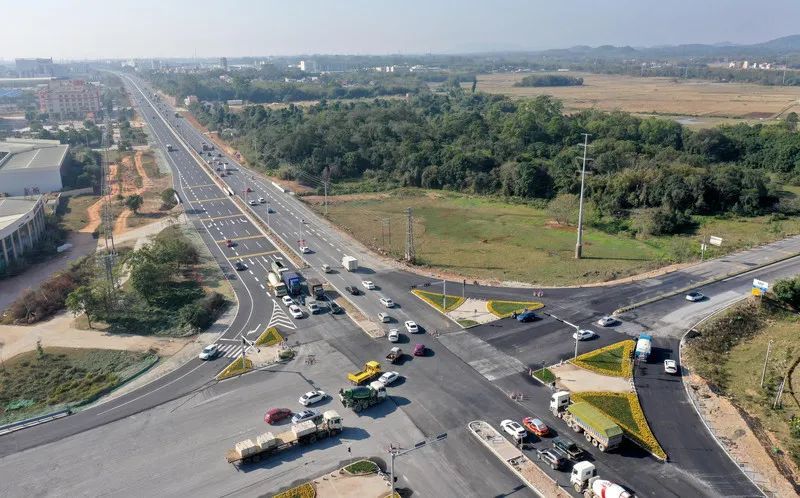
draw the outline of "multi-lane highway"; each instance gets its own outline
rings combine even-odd
[[[225,362],[191,362],[137,391],[67,418],[0,438],[0,476],[11,476],[12,468],[36,468],[41,452],[75,455],[104,431],[134,437],[124,419],[133,414],[161,427],[186,430],[172,412],[198,395],[209,400],[192,407],[192,439],[202,451],[221,453],[241,435],[241,426],[256,432],[266,405],[292,402],[304,384],[281,383],[287,373],[307,378],[303,381],[331,392],[342,386],[345,372],[371,359],[381,359],[389,346],[385,339],[373,339],[358,330],[348,318],[324,314],[293,321],[270,293],[266,277],[272,261],[303,260],[303,276],[319,278],[344,296],[344,286],[361,287],[361,280],[372,280],[380,289],[347,298],[369,319],[386,310],[378,300],[383,294],[400,305],[388,311],[394,322],[380,326],[402,328],[402,322],[409,319],[442,336],[407,336],[401,347],[425,341],[433,355],[397,366],[405,381],[392,389],[391,411],[357,416],[345,410],[346,423],[355,426],[350,435],[360,454],[382,456],[386,445],[403,437],[423,437],[448,432],[449,438],[409,466],[400,483],[424,495],[449,496],[531,495],[516,480],[465,433],[464,424],[478,418],[494,422],[536,414],[557,430],[565,428],[547,412],[549,391],[523,374],[529,368],[571,356],[572,344],[562,323],[547,318],[532,325],[503,320],[464,331],[409,294],[409,287],[430,280],[381,261],[355,242],[342,235],[291,194],[243,167],[229,155],[213,159],[227,162],[232,173],[220,178],[202,148],[210,139],[173,114],[175,109],[153,98],[153,91],[141,80],[123,76],[129,92],[159,147],[171,144],[175,150],[164,153],[173,172],[174,185],[190,219],[231,281],[238,301],[238,315],[217,341],[227,356],[236,355],[242,334],[251,338],[270,324],[279,323],[302,356],[316,356],[321,370],[308,375],[294,371],[299,362],[250,375],[246,380],[217,384],[209,381]],[[628,486],[642,496],[757,496],[761,494],[714,442],[687,401],[680,382],[665,376],[654,366],[635,375],[644,409],[672,461],[662,465],[631,446],[618,453],[602,455],[589,448],[602,476]],[[642,307],[627,315],[618,330],[604,330],[588,349],[634,335],[643,328],[657,330],[657,353],[677,355],[677,340],[692,319],[739,296],[751,277],[746,275],[710,286],[705,292],[713,298],[705,304],[686,303],[680,296]],[[655,279],[607,288],[550,289],[543,299],[551,312],[583,326],[621,306],[705,279],[709,272],[691,269]],[[214,495],[270,492],[293,481],[278,465],[263,466],[242,475],[204,454],[202,471],[214,484]],[[175,452],[157,455],[153,448],[137,447],[126,460],[106,470],[120,477],[120,488],[80,487],[80,476],[87,473],[77,463],[59,468],[75,480],[72,489],[78,493],[130,491],[147,473],[155,474]],[[237,399],[263,381],[272,401],[242,397],[228,425],[211,406],[216,399]],[[480,297],[525,298],[530,290],[466,285],[467,294]],[[334,469],[335,460],[313,451],[297,480]],[[6,492],[35,489],[35,470],[10,480]],[[793,259],[772,268],[766,278],[800,271],[800,263]],[[312,253],[281,255],[270,236],[296,251],[302,240]],[[339,264],[344,253],[359,258],[359,272],[345,272]],[[188,494],[197,487],[173,487],[168,494]],[[515,402],[508,397],[508,392],[526,392],[525,401]],[[177,444],[161,430],[156,443]],[[266,480],[272,484],[259,490],[243,487]],[[267,202],[249,206],[245,201],[261,197]],[[225,426],[223,437],[207,426]],[[335,268],[333,273],[321,273],[322,263]],[[566,474],[551,473],[566,485]],[[238,261],[248,267],[240,272],[234,268]]]

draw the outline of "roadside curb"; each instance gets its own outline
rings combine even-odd
[[[465,329],[469,327],[464,327],[451,317],[446,314],[448,313],[443,312],[435,305],[430,302],[426,299],[418,295],[413,291],[409,291],[412,295],[432,308],[437,312],[449,320],[457,325],[461,329]]]
[[[754,267],[728,273],[698,282],[639,302],[616,309],[611,313],[614,317],[642,306],[684,293],[689,290],[719,282],[734,277],[762,269],[800,256],[800,253],[795,253],[780,258]]]

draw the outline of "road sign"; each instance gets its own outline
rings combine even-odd
[[[723,239],[719,237],[714,236],[710,236],[709,239],[709,244],[716,246],[721,246]]]
[[[753,288],[757,288],[758,289],[762,292],[767,292],[770,285],[766,282],[758,279],[753,279]]]

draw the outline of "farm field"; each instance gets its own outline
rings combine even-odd
[[[405,208],[413,208],[416,251],[418,264],[465,277],[499,281],[526,282],[541,285],[571,285],[607,281],[632,275],[670,264],[698,260],[701,233],[723,237],[723,247],[713,247],[706,256],[713,257],[742,248],[769,242],[800,231],[800,220],[790,219],[770,222],[767,217],[743,218],[696,218],[699,224],[698,234],[638,239],[625,235],[612,235],[587,226],[584,235],[584,260],[574,261],[575,227],[554,225],[546,210],[522,204],[513,204],[486,197],[417,189],[403,189],[379,194],[363,194],[329,197],[329,219],[370,248],[399,259],[404,251],[405,231]],[[304,195],[304,200],[321,213],[321,198]]]
[[[664,115],[702,119],[683,119],[688,126],[709,126],[728,122],[735,123],[744,120],[751,122],[770,119],[779,114],[791,111],[800,111],[800,87],[781,87],[739,83],[721,83],[699,80],[677,80],[665,77],[648,77],[644,78],[620,75],[608,75],[570,72],[565,74],[584,78],[583,86],[559,87],[514,87],[513,84],[531,73],[503,73],[478,75],[478,91],[503,94],[515,97],[531,97],[544,94],[552,96],[562,101],[567,112],[590,108],[611,111],[617,110],[646,115]]]

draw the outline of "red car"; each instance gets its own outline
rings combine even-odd
[[[549,429],[547,425],[538,418],[529,417],[525,417],[522,421],[524,427],[529,431],[539,436],[543,436],[549,434]]]
[[[413,349],[413,355],[416,356],[425,356],[426,352],[426,346],[423,344],[416,344]]]
[[[274,408],[267,411],[264,418],[264,421],[269,424],[273,424],[288,417],[292,415],[292,411],[287,408]]]
[[[226,246],[230,248],[230,247],[234,247],[236,244],[232,240],[228,239],[226,242]]]
[[[247,187],[246,190],[247,193],[250,193],[254,191],[249,187]]]

